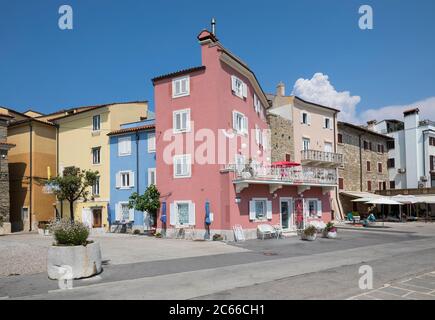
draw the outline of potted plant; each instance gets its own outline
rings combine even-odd
[[[317,230],[315,226],[311,225],[309,226],[303,230],[301,234],[301,238],[302,240],[313,241],[316,239],[317,235]]]
[[[326,226],[323,231],[323,235],[325,238],[334,239],[337,237],[337,229],[332,222],[328,222]]]
[[[47,236],[50,235],[50,222],[46,221],[39,221],[38,224],[38,234]]]
[[[218,234],[214,234],[212,238],[214,242],[215,241],[223,241],[224,239],[222,235]]]
[[[51,279],[60,279],[65,277],[66,268],[70,269],[72,279],[77,279],[90,277],[99,273],[102,271],[102,265],[101,252],[99,243],[88,240],[89,230],[85,225],[80,222],[67,220],[61,220],[50,225],[50,229],[54,237],[55,241],[48,251],[47,264],[48,277]]]

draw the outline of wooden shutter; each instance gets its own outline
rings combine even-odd
[[[135,185],[135,173],[133,171],[129,171],[129,185],[130,187],[134,187]]]
[[[117,202],[119,203],[116,203],[115,208],[115,219],[116,221],[120,221],[122,220],[121,203]]]
[[[232,112],[233,120],[233,129],[237,131],[237,115],[236,117],[237,113],[234,111]]]
[[[242,85],[242,94],[244,98],[247,98],[248,94],[248,91],[247,84],[243,82]]]
[[[243,127],[242,132],[244,133],[248,133],[248,118],[245,116],[243,116]]]
[[[121,186],[121,177],[120,172],[117,172],[116,175],[116,188],[120,188]]]
[[[195,226],[193,225],[197,224],[195,222],[195,203],[190,203],[189,206],[189,225]]]
[[[266,216],[268,220],[272,220],[272,201],[266,201],[267,207],[267,214]]]
[[[176,225],[177,220],[176,217],[176,208],[175,203],[171,203],[170,206],[170,211],[169,209],[170,213],[169,222],[172,226]]]
[[[249,204],[249,219],[251,220],[255,220],[256,218],[255,205],[255,201],[250,201]]]

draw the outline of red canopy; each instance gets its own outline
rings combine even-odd
[[[300,163],[285,161],[277,161],[279,162],[274,162],[273,161],[272,166],[281,167],[291,167],[300,166]]]

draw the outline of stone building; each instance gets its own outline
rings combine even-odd
[[[9,187],[9,181],[8,158],[8,152],[10,148],[14,147],[14,145],[7,142],[7,128],[8,122],[11,117],[5,114],[0,114],[0,220],[1,222],[0,231],[4,233],[10,233],[11,229],[10,220],[10,210]]]
[[[353,198],[364,197],[364,193],[373,193],[376,191],[389,189],[389,180],[387,164],[388,158],[387,141],[392,140],[388,136],[378,133],[367,128],[344,122],[338,122],[338,152],[343,155],[343,164],[339,168],[339,188],[341,204],[345,213],[353,211],[362,214],[367,212],[367,205],[360,202],[352,202]]]

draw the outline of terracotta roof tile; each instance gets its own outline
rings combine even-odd
[[[152,124],[148,124],[150,125],[137,126],[139,127],[126,128],[113,131],[107,134],[109,136],[121,134],[133,132],[145,130],[150,129],[154,129],[156,125]]]

